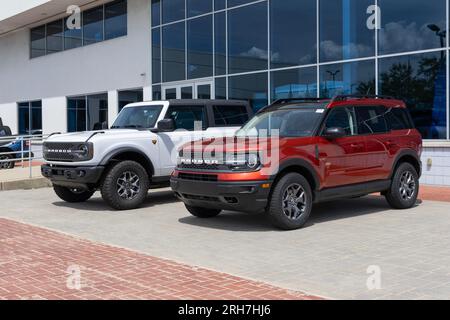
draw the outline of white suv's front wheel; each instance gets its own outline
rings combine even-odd
[[[145,169],[139,163],[132,161],[124,161],[116,164],[107,172],[101,187],[101,193],[104,200],[106,202],[113,208],[119,210],[128,210],[137,208],[144,202],[147,196],[149,187],[149,178]]]

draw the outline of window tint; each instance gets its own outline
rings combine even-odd
[[[114,1],[116,2],[109,3],[105,5],[105,19],[104,23],[105,33],[105,40],[112,39],[118,37],[123,36],[127,34],[127,1]]]
[[[385,114],[385,118],[387,122],[387,124],[390,130],[396,130],[411,129],[412,127],[409,116],[406,110],[404,109],[396,108],[392,108],[387,110]]]
[[[87,45],[102,41],[104,36],[103,23],[103,7],[100,7],[85,11],[83,14],[83,29],[84,45]]]
[[[34,134],[38,131],[42,130],[42,101],[33,101],[31,102],[26,102],[18,103],[18,110],[19,134],[26,135],[30,134]]]
[[[63,21],[61,20],[57,20],[57,21],[47,24],[47,39],[46,37],[47,45],[47,54],[58,52],[63,50]]]
[[[388,131],[386,122],[384,116],[383,116],[386,110],[384,107],[357,107],[358,121],[358,129],[360,134],[384,133]]]
[[[357,123],[354,108],[341,107],[337,107],[332,110],[329,116],[326,121],[325,128],[340,128],[345,129],[346,135],[350,136],[355,135],[358,133],[357,127]]]
[[[31,32],[31,58],[35,58],[46,54],[46,42],[45,38],[46,34],[46,27],[45,25],[40,27],[32,29]]]
[[[205,106],[174,106],[169,108],[166,118],[172,118],[175,122],[175,129],[182,129],[190,131],[194,131],[195,122],[201,122],[203,128],[206,128],[206,121]]]
[[[245,106],[214,106],[213,108],[214,112],[215,124],[219,126],[240,126],[247,122],[249,117]]]

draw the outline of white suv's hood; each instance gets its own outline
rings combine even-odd
[[[119,137],[130,135],[135,135],[140,131],[132,129],[112,129],[114,130],[91,131],[81,132],[62,134],[56,134],[50,137],[45,141],[50,142],[84,142],[92,136],[92,138],[92,140],[97,139],[103,137],[115,136]],[[95,133],[98,134],[91,136]]]

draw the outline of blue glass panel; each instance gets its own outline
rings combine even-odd
[[[188,79],[207,77],[213,75],[213,55],[212,14],[204,17],[188,20],[187,25],[188,29],[187,30],[188,66]]]

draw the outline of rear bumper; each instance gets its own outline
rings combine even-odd
[[[101,166],[91,167],[74,167],[52,166],[45,164],[41,166],[41,171],[42,175],[52,181],[52,184],[66,187],[88,189],[98,185],[100,179],[103,172],[105,168]]]
[[[186,204],[192,206],[234,211],[251,212],[261,212],[266,208],[270,192],[270,188],[262,188],[263,184],[271,184],[272,181],[231,182],[209,182],[184,180],[172,177],[171,180],[171,187],[175,192],[176,196]]]

